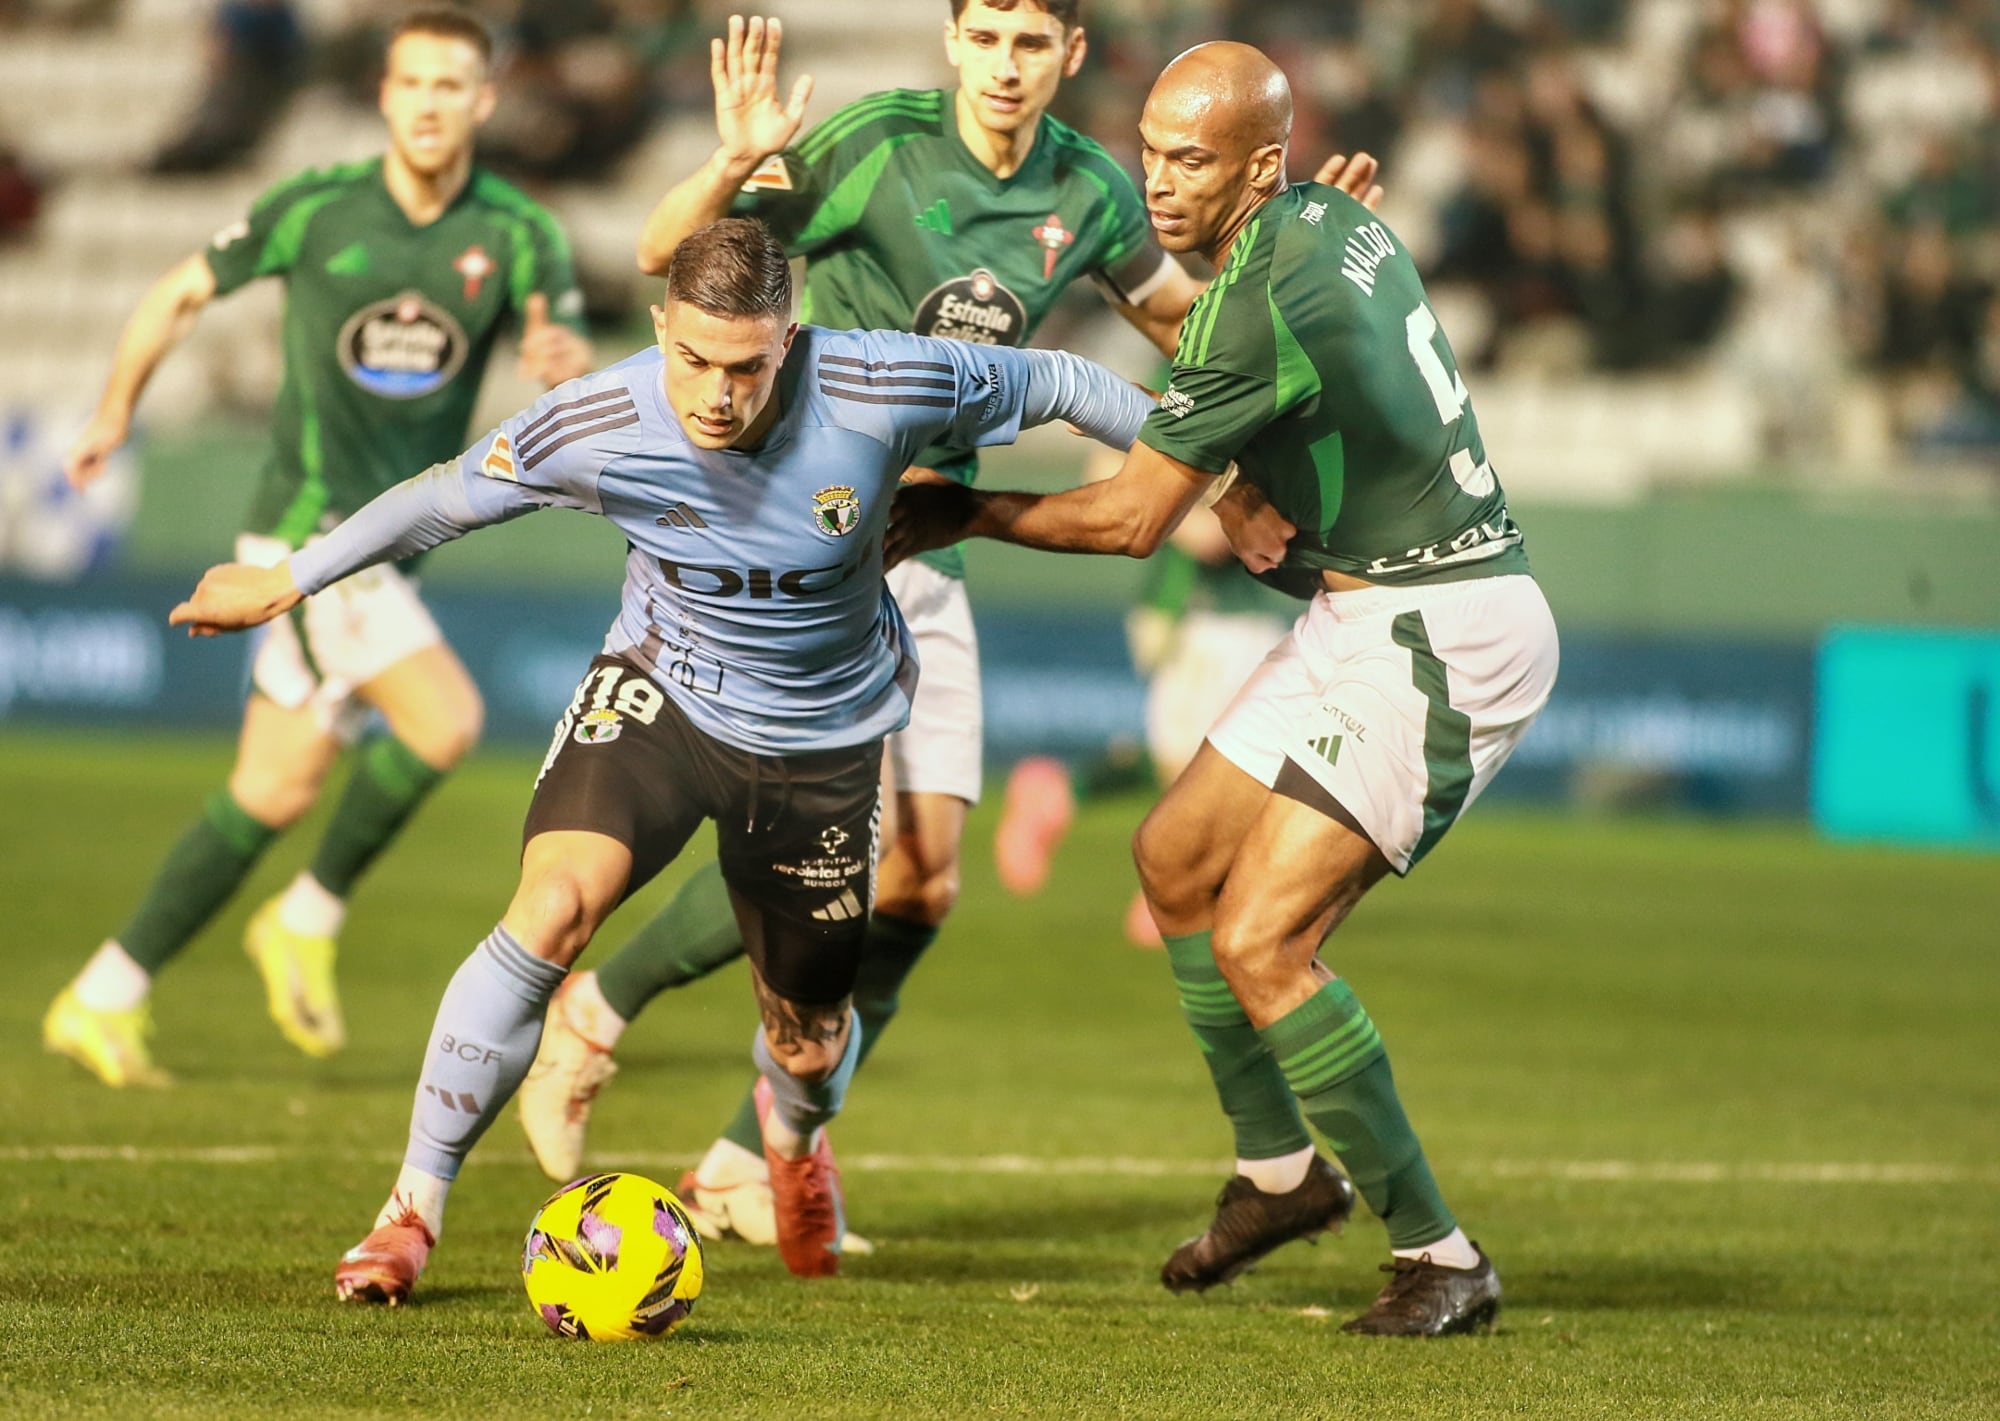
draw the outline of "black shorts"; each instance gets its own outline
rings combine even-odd
[[[730,889],[751,961],[772,990],[789,1001],[815,1006],[838,1002],[851,993],[872,900],[882,743],[795,755],[761,755],[724,744],[697,728],[645,672],[619,656],[599,655],[556,729],[524,826],[524,842],[550,831],[588,831],[611,837],[630,848],[634,861],[625,896],[636,892],[676,857],[704,818],[715,820],[722,874]]]

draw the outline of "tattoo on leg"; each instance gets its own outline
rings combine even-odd
[[[848,998],[832,1004],[811,1006],[790,1001],[776,994],[758,973],[753,972],[753,982],[763,1023],[774,1051],[794,1052],[802,1048],[830,1044],[838,1040],[847,1023],[849,1008]]]

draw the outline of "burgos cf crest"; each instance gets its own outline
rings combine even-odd
[[[836,485],[821,489],[813,495],[813,518],[818,529],[830,537],[844,537],[860,525],[861,505],[853,487]]]

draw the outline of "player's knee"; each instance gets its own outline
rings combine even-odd
[[[1211,945],[1215,961],[1226,982],[1234,989],[1255,985],[1281,966],[1283,936],[1253,914],[1224,912],[1218,916],[1211,935]]]
[[[469,681],[442,697],[430,713],[398,728],[397,734],[417,757],[436,770],[447,771],[456,767],[477,744],[483,731],[484,704],[475,687]]]
[[[244,812],[264,826],[276,830],[288,829],[312,809],[318,798],[323,776],[303,773],[292,767],[239,767],[232,773],[228,786],[230,795]]]
[[[530,953],[564,964],[574,960],[591,939],[599,914],[581,877],[558,865],[526,873],[508,911],[507,920]]]
[[[830,1079],[839,1068],[845,1055],[847,1043],[845,1030],[829,1037],[824,1033],[802,1036],[795,1030],[767,1020],[764,1027],[765,1040],[773,1058],[791,1077],[809,1085],[819,1085]]]
[[[884,882],[876,897],[875,909],[891,916],[935,926],[941,925],[953,910],[960,894],[961,881],[958,863],[954,860],[939,866],[925,869],[919,873]]]
[[[1150,902],[1171,915],[1198,911],[1212,895],[1198,873],[1198,863],[1188,854],[1185,836],[1162,823],[1156,810],[1142,822],[1132,841],[1133,858],[1141,883]]]

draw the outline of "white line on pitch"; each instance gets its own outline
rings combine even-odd
[[[1494,1160],[1453,1162],[1446,1167],[1455,1175],[1556,1182],[1717,1184],[1730,1183],[1934,1185],[1959,1184],[2000,1184],[2000,1168],[1928,1163],[1813,1162],[1686,1162],[1618,1160]],[[1040,1157],[1024,1155],[946,1156],[858,1154],[842,1158],[845,1171],[989,1176],[1154,1177],[1215,1177],[1227,1171],[1227,1162],[1133,1157]],[[272,1145],[158,1147],[82,1144],[0,1147],[0,1163],[30,1164],[60,1162],[237,1166],[262,1165],[323,1158],[322,1152]],[[693,1166],[699,1157],[691,1154],[633,1152],[593,1159],[594,1166],[675,1170]],[[523,1157],[488,1152],[475,1154],[467,1163],[521,1167],[530,1163]],[[392,1166],[401,1156],[371,1152],[367,1159]]]

